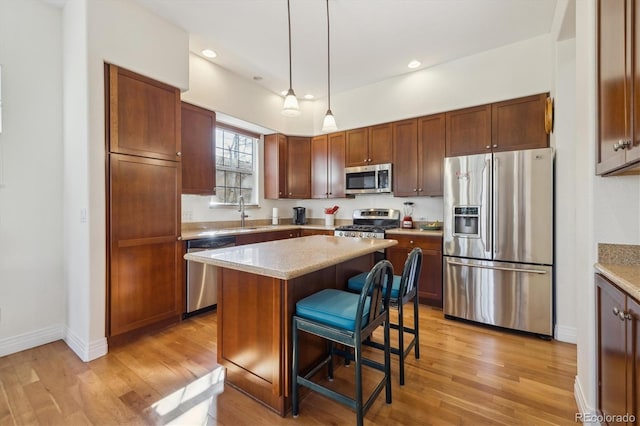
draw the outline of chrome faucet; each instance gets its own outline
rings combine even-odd
[[[245,218],[249,216],[245,214],[245,204],[243,196],[239,196],[239,205],[238,212],[240,212],[240,216],[241,228],[245,228]]]

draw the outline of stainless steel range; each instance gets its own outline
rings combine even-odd
[[[400,211],[392,209],[356,209],[353,213],[353,224],[349,225],[336,227],[333,236],[383,239],[385,238],[385,230],[400,227]]]

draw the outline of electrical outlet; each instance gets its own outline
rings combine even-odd
[[[183,220],[186,221],[190,221],[193,219],[193,215],[192,211],[184,211],[183,214]]]
[[[80,211],[80,223],[87,223],[87,209],[85,208],[81,208]]]

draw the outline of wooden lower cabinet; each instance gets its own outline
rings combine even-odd
[[[298,229],[274,231],[252,233],[242,234],[236,236],[236,245],[243,245],[263,242],[270,241],[278,240],[290,238],[296,238],[300,236],[300,230]]]
[[[423,258],[420,282],[419,283],[418,294],[420,302],[441,308],[443,303],[442,292],[442,237],[437,235],[427,236],[418,235],[414,236],[388,234],[384,238],[397,240],[399,244],[386,250],[386,256],[393,266],[395,275],[401,275],[408,255],[411,250],[416,247],[421,247],[423,254]]]
[[[635,424],[635,421],[628,421],[630,416],[638,417],[638,381],[640,377],[640,339],[640,332],[638,328],[640,316],[640,306],[638,302],[601,275],[595,274],[596,289],[597,327],[596,331],[597,357],[597,406],[599,414],[612,421],[618,416],[627,416],[618,418],[622,422],[606,421],[602,424]]]
[[[302,237],[315,235],[322,235],[333,236],[335,231],[331,230],[313,229],[301,229],[301,235]]]
[[[109,225],[107,335],[110,339],[138,330],[179,321],[183,311],[182,266],[183,243],[178,240],[180,233],[180,163],[169,161],[117,154],[109,154],[108,221]]]

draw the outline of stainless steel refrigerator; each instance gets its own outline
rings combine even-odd
[[[553,337],[554,307],[553,296],[554,226],[553,222],[554,152],[552,148],[537,149],[445,158],[444,169],[443,287],[444,295],[444,314],[448,316],[532,333],[549,337]]]

